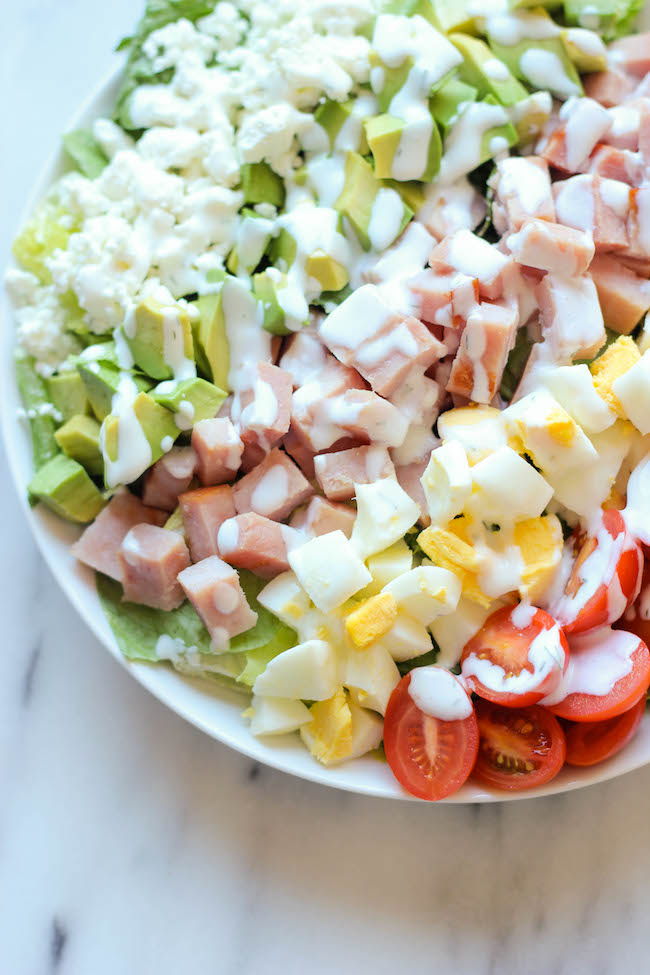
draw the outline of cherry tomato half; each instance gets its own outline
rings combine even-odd
[[[567,748],[566,763],[575,766],[591,766],[604,761],[621,751],[635,735],[640,725],[646,706],[645,697],[630,709],[616,717],[601,721],[577,723],[565,725],[565,733]]]
[[[488,786],[509,791],[532,788],[543,784],[554,778],[563,766],[566,753],[566,745],[564,733],[557,719],[545,708],[538,706],[522,708],[504,708],[491,702],[476,700],[475,707],[480,735],[478,758],[472,775]]]
[[[635,602],[628,608],[623,617],[614,625],[614,629],[624,629],[637,635],[650,647],[650,562],[646,561],[644,566],[640,592]]]
[[[622,714],[644,697],[650,684],[650,654],[645,643],[634,634],[605,627],[598,631],[577,635],[570,640],[571,659],[561,688],[544,701],[553,713],[562,718],[578,722],[604,721]]]
[[[463,650],[461,668],[468,687],[484,699],[510,707],[522,707],[537,703],[556,687],[569,661],[569,647],[566,638],[554,619],[542,610],[521,605],[517,607],[503,607],[491,615],[480,630],[467,644]]]
[[[465,719],[446,721],[425,714],[415,703],[408,692],[412,676],[409,672],[391,693],[384,720],[384,747],[388,762],[396,778],[407,791],[421,799],[430,800],[442,799],[457,791],[469,776],[475,763],[478,747],[478,729],[474,711]]]
[[[627,530],[623,517],[617,509],[609,509],[603,512],[600,527],[595,534],[587,536],[576,531],[567,543],[572,549],[574,557],[563,593],[548,606],[548,610],[561,624],[566,634],[586,632],[617,621],[637,596],[640,588],[643,565],[643,555],[640,545]]]

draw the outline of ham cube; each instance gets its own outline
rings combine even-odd
[[[218,553],[217,539],[219,529],[222,523],[236,514],[233,499],[232,487],[224,485],[198,489],[184,493],[179,498],[179,504],[186,536],[193,561],[198,562]]]
[[[509,352],[513,344],[518,322],[517,312],[511,306],[483,303],[468,318],[452,368],[447,387],[448,392],[466,397],[478,403],[489,404],[499,388]]]
[[[395,470],[387,449],[383,447],[371,446],[364,446],[347,450],[317,455],[314,460],[316,478],[323,492],[328,499],[336,501],[350,500],[355,496],[355,484],[370,484],[377,480],[395,476]]]
[[[282,446],[287,453],[298,466],[304,475],[309,480],[313,480],[315,476],[314,461],[315,453],[307,443],[305,443],[297,431],[295,422],[293,420],[288,432],[283,439]]]
[[[637,152],[639,145],[640,113],[640,104],[634,105],[631,101],[607,110],[612,122],[611,130],[602,138],[603,142],[616,148],[633,152]]]
[[[635,81],[618,65],[612,65],[608,70],[588,74],[584,79],[585,93],[591,98],[608,108],[621,104],[634,89]]]
[[[177,578],[178,574],[190,565],[190,556],[184,540],[178,532],[170,531],[156,525],[140,524],[132,528],[123,539],[118,555],[122,571],[122,583],[124,590],[123,600],[167,611],[176,610],[184,601],[185,597]]]
[[[489,180],[495,195],[494,204],[494,221],[498,231],[502,233],[519,230],[525,221],[532,218],[555,221],[555,209],[547,161],[539,156],[511,157],[499,161],[494,176]]]
[[[351,363],[369,383],[374,392],[389,398],[401,386],[415,366],[422,366],[426,369],[445,355],[446,351],[445,346],[416,318],[410,316],[394,322],[375,338],[362,344],[353,357]]]
[[[612,251],[626,248],[628,244],[627,216],[630,200],[630,187],[626,184],[618,181],[602,178],[595,174],[581,174],[554,185],[553,190],[555,198],[558,223],[592,234],[596,251]]]
[[[300,541],[300,535],[292,529],[253,512],[249,512],[227,520],[222,525],[219,531],[218,542],[220,557],[234,567],[249,570],[263,578],[269,579],[289,569],[287,541]]]
[[[592,359],[606,341],[603,318],[595,285],[589,274],[572,279],[559,275],[547,274],[538,285],[536,292],[540,308],[543,337],[549,344],[553,358],[560,362],[569,362],[572,358]]]
[[[328,352],[326,364],[321,372],[308,379],[293,393],[291,427],[294,434],[314,453],[332,446],[339,439],[347,435],[345,429],[326,427],[323,415],[325,403],[351,389],[367,389],[365,382],[356,370],[342,365]]]
[[[606,145],[602,145],[597,147],[585,166],[585,172],[600,176],[604,178],[619,181],[632,186],[639,186],[643,179],[643,166],[638,154]]]
[[[305,508],[298,509],[291,518],[290,526],[310,537],[314,537],[326,534],[339,530],[349,539],[351,535],[356,517],[356,511],[347,505],[330,501],[315,495]]]
[[[409,280],[408,284],[414,296],[418,315],[425,321],[442,326],[455,327],[466,320],[468,315],[479,300],[479,284],[477,278],[455,271],[445,271],[441,272],[428,268],[417,274]]]
[[[264,457],[289,429],[291,413],[291,397],[293,385],[291,375],[280,367],[262,362],[255,367],[255,374],[248,389],[241,393],[238,398],[239,411],[233,414],[233,419],[238,422],[241,439],[244,445],[244,454],[242,465],[245,470],[249,470]]]
[[[423,527],[428,527],[431,522],[426,497],[421,480],[430,458],[430,453],[425,458],[396,468],[396,474],[398,482],[402,488],[420,508],[420,516],[417,522]]]
[[[394,405],[373,392],[366,390],[350,390],[324,403],[324,416],[327,422],[335,425],[346,434],[358,440],[396,448],[402,444],[408,431],[408,421]]]
[[[305,501],[315,492],[298,467],[283,451],[275,447],[262,462],[237,482],[233,487],[233,499],[237,514],[243,514],[251,511],[277,521],[285,519],[297,506]]]
[[[643,260],[650,258],[650,183],[646,183],[640,187],[631,191],[631,204],[628,224],[629,232],[629,248],[626,252],[628,256]]]
[[[227,418],[212,418],[202,420],[196,423],[192,432],[192,443],[197,459],[197,472],[200,482],[205,486],[219,485],[233,480],[240,466],[243,450],[243,444],[231,420]]]
[[[594,256],[595,250],[592,234],[558,224],[542,220],[533,219],[526,222],[518,232],[509,236],[506,242],[515,258],[520,264],[572,277],[584,273],[588,268]]]
[[[251,610],[241,587],[237,572],[229,565],[216,556],[211,556],[188,567],[179,574],[178,581],[200,617],[211,636],[214,647],[217,651],[227,650],[229,639],[252,628],[257,623],[257,613]]]
[[[650,308],[650,281],[641,278],[615,258],[607,255],[598,255],[594,260],[590,269],[591,276],[596,287],[604,319],[608,326],[621,334],[628,335]]]
[[[571,99],[566,102],[560,111],[561,124],[551,134],[541,154],[551,166],[567,172],[577,172],[590,155],[598,143],[608,135],[613,126],[613,119],[608,111],[594,99],[587,97]]]
[[[650,32],[631,34],[615,41],[609,46],[608,53],[609,62],[621,71],[638,78],[644,78],[650,71]]]
[[[288,338],[285,348],[280,360],[280,367],[289,374],[292,380],[293,387],[297,388],[320,374],[325,368],[330,357],[328,351],[316,332],[311,329],[303,329]]]
[[[467,230],[461,230],[440,242],[432,251],[429,260],[430,266],[436,271],[441,272],[458,271],[470,277],[478,279],[480,297],[490,299],[497,299],[503,295],[505,283],[515,267],[512,257],[502,253],[493,245]]]
[[[178,496],[189,488],[197,466],[197,455],[192,447],[174,447],[155,463],[146,476],[142,496],[143,502],[147,505],[172,512],[178,505]]]
[[[650,169],[650,99],[644,99],[640,112],[640,123],[639,128],[638,147],[641,160],[643,166],[647,173]]]
[[[162,526],[168,518],[168,513],[145,505],[135,496],[125,489],[118,492],[103,509],[92,524],[87,527],[81,536],[71,549],[72,553],[79,561],[117,581],[122,582],[122,567],[118,554],[122,541],[133,527],[140,524],[147,524]]]
[[[473,230],[481,224],[485,218],[487,209],[484,197],[470,182],[467,178],[463,177],[449,185],[439,184],[427,187],[426,200],[417,214],[417,219],[438,241],[462,229]]]

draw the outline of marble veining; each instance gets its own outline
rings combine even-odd
[[[650,908],[650,769],[574,794],[501,806],[436,807],[361,798],[321,788],[263,767],[206,738],[161,706],[119,668],[78,619],[35,552],[0,453],[1,584],[0,603],[0,975],[296,975],[414,970],[457,975],[607,975],[644,969]],[[0,254],[4,263],[24,197],[72,110],[111,65],[111,46],[132,27],[136,3],[115,0],[110,4],[27,0],[4,6],[0,66],[2,224]]]

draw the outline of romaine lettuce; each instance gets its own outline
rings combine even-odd
[[[56,424],[51,412],[46,409],[51,406],[45,383],[35,370],[33,357],[22,355],[16,355],[15,365],[17,383],[23,405],[29,421],[33,450],[34,469],[37,470],[60,452],[54,436]],[[44,406],[47,411],[41,412]]]

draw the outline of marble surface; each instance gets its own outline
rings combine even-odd
[[[440,807],[364,799],[311,785],[258,766],[205,737],[166,710],[122,671],[75,616],[32,545],[2,454],[0,458],[1,617],[0,676],[0,973],[11,975],[177,975],[285,975],[358,972],[362,967],[381,975],[402,967],[460,975],[563,973],[597,975],[643,969],[650,907],[650,768],[572,795],[500,806]],[[74,107],[112,65],[111,47],[132,26],[134,3],[124,0],[103,4],[69,0],[25,0],[4,6],[0,61],[0,115],[1,257],[4,261],[25,195]]]

